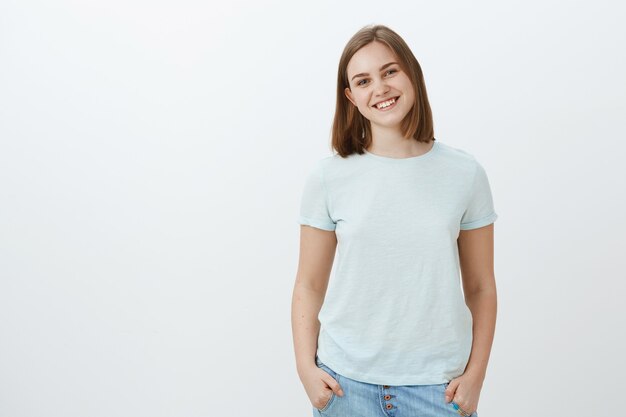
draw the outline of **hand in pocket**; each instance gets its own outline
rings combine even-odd
[[[301,378],[303,385],[312,405],[319,410],[324,409],[332,399],[333,395],[343,396],[343,392],[339,384],[330,374],[319,367],[315,366],[310,368],[303,372]]]

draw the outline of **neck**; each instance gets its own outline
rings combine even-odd
[[[395,130],[391,130],[380,132],[373,132],[371,145],[367,149],[369,152],[383,156],[387,156],[395,158],[404,158],[418,156],[426,153],[432,148],[434,141],[430,139],[429,143],[419,142],[413,138],[404,138],[401,133]]]

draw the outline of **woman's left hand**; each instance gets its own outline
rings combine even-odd
[[[460,407],[459,414],[464,416],[468,416],[474,413],[477,409],[481,388],[482,390],[483,379],[478,376],[473,374],[466,373],[456,378],[451,380],[445,392],[445,398],[446,402],[452,401]]]

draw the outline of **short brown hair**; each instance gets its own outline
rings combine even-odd
[[[407,74],[415,90],[415,103],[400,125],[405,138],[411,137],[418,141],[427,143],[434,139],[434,132],[432,114],[428,99],[421,67],[414,55],[404,40],[394,31],[383,25],[368,25],[359,30],[347,43],[340,59],[338,68],[336,108],[331,135],[332,139],[332,147],[340,156],[345,157],[355,152],[361,154],[371,144],[372,136],[370,123],[346,97],[344,92],[345,88],[350,88],[347,71],[348,64],[353,55],[363,47],[373,42],[380,42],[388,46],[398,59],[401,67]]]

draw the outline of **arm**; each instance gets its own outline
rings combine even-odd
[[[318,315],[324,300],[334,259],[337,242],[335,232],[323,230],[301,224],[300,233],[300,251],[298,269],[293,293],[291,318],[296,361],[298,373],[301,377],[303,371],[310,367],[318,368],[315,363],[315,357],[317,350],[317,342],[320,326]]]
[[[473,322],[473,340],[471,354],[464,373],[474,375],[482,383],[485,376],[495,330],[497,307],[497,299],[494,268],[494,227],[493,223],[486,226],[471,230],[461,230],[458,240],[458,245],[463,286],[466,303],[472,314]]]

